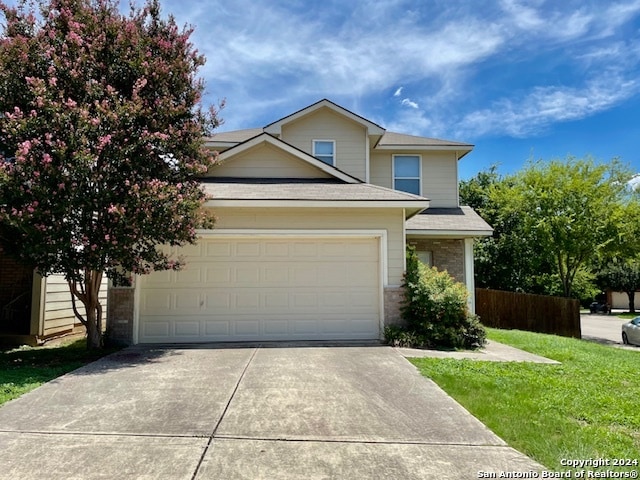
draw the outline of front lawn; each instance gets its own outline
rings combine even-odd
[[[88,351],[86,347],[86,339],[81,339],[76,341],[52,347],[24,347],[0,350],[0,405],[25,393],[39,386],[44,383],[98,359],[115,350],[93,351]]]
[[[526,363],[499,363],[479,361],[444,359],[411,359],[423,375],[431,378],[447,392],[511,446],[555,471],[568,471],[560,462],[564,459],[629,459],[640,463],[640,351],[629,351],[575,339],[527,332],[487,329],[490,339],[562,362],[562,366]],[[631,466],[626,469],[640,471],[640,466]],[[617,472],[626,470],[619,467],[608,467]]]

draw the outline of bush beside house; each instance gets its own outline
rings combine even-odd
[[[486,333],[477,316],[469,311],[467,300],[468,293],[464,285],[457,282],[445,271],[439,271],[435,268],[429,268],[420,262],[413,248],[408,248],[407,253],[407,264],[404,283],[405,301],[401,311],[406,327],[389,326],[385,330],[385,336],[388,342],[396,346],[414,347],[475,349],[483,346],[486,340]]]

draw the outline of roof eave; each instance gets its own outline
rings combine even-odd
[[[408,200],[356,200],[288,199],[232,199],[210,199],[205,202],[204,207],[246,207],[253,208],[257,207],[280,208],[402,208],[410,210],[422,211],[430,206],[428,201]]]
[[[458,158],[459,159],[473,150],[473,146],[464,146],[442,145],[377,145],[373,150],[382,150],[405,151],[452,151],[462,153]]]
[[[406,235],[423,236],[433,238],[461,238],[459,237],[470,238],[487,237],[493,235],[493,230],[466,230],[462,229],[460,230],[450,229],[446,230],[432,229],[406,229]]]

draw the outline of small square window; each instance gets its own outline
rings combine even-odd
[[[335,165],[335,141],[331,140],[313,140],[313,156],[318,159],[330,165]]]
[[[420,161],[420,156],[414,155],[395,155],[393,158],[393,167],[394,189],[417,195],[421,195],[420,188],[420,172],[421,168]]]
[[[432,253],[431,251],[423,251],[417,250],[416,253],[418,258],[422,263],[428,267],[432,267],[433,266]]]

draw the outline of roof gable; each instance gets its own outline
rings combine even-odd
[[[268,125],[264,127],[264,131],[273,135],[280,135],[282,130],[282,126],[305,116],[322,108],[327,108],[363,126],[370,135],[383,135],[385,131],[384,128],[346,109],[326,99],[324,99],[313,104]]]
[[[221,153],[218,158],[221,170],[235,160],[242,161],[248,152],[258,149],[266,149],[271,152],[284,153],[279,159],[272,159],[266,168],[274,168],[273,162],[280,162],[280,172],[274,171],[274,175],[281,174],[281,171],[287,169],[290,173],[293,162],[301,162],[299,175],[309,179],[314,169],[317,173],[316,177],[321,178],[332,177],[347,183],[361,183],[359,180],[347,174],[332,166],[327,164],[304,152],[268,134],[262,133]],[[216,165],[210,171],[209,176],[215,176]],[[252,175],[259,178],[261,172],[257,171]]]

